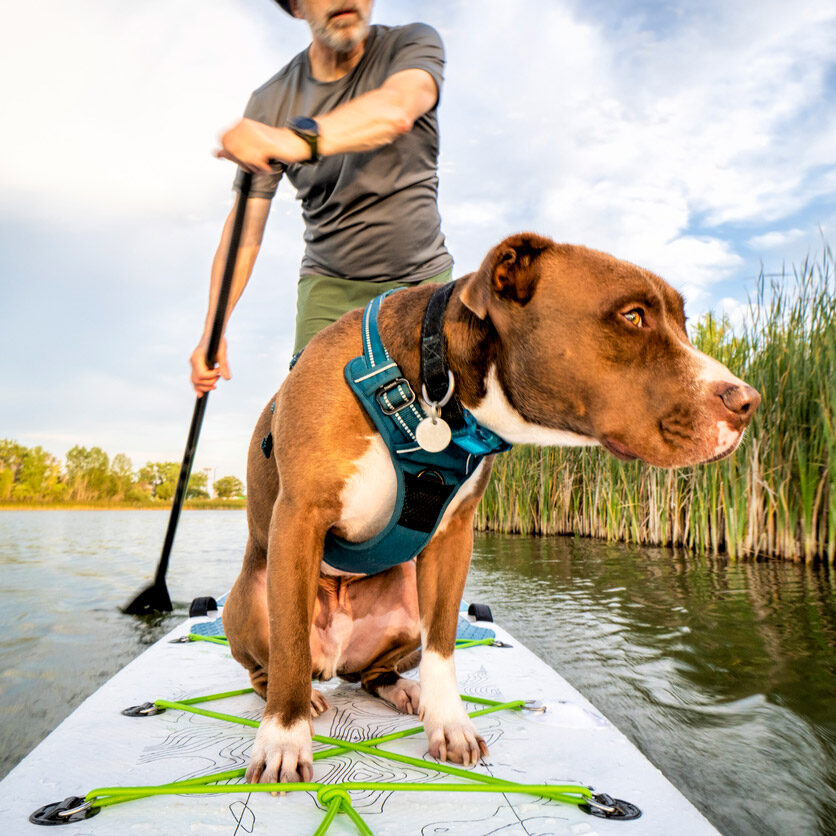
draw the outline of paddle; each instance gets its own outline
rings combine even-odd
[[[122,610],[125,614],[140,615],[172,611],[172,605],[165,581],[171,551],[182,506],[186,493],[198,439],[209,395],[207,391],[196,400],[162,551],[153,584],[142,591]],[[241,182],[224,270],[206,356],[207,368],[214,368],[222,335],[228,302],[252,178],[251,173],[245,172]]]

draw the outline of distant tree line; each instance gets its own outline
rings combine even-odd
[[[88,448],[77,445],[67,452],[65,464],[39,446],[28,448],[9,439],[0,439],[0,502],[93,502],[104,501],[138,503],[171,500],[175,492],[180,464],[175,462],[148,462],[136,471],[129,456],[120,453],[111,458],[99,447]],[[235,476],[225,476],[214,482],[215,496],[224,500],[244,496],[244,484]],[[186,499],[210,499],[206,472],[195,472],[190,475]]]

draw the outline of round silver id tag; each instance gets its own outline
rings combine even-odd
[[[450,443],[452,435],[449,425],[441,418],[426,417],[418,423],[415,432],[416,440],[420,447],[428,452],[434,453],[443,451]]]

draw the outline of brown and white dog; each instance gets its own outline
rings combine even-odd
[[[361,310],[350,312],[313,339],[275,397],[275,412],[267,405],[256,425],[248,459],[248,539],[243,567],[224,607],[223,620],[233,656],[248,670],[255,690],[267,700],[246,779],[265,782],[312,779],[311,718],[329,707],[310,681],[338,676],[357,682],[404,712],[421,714],[433,757],[471,765],[488,752],[458,697],[453,660],[458,610],[472,551],[472,518],[491,471],[492,458],[485,458],[446,510],[434,537],[416,559],[373,576],[345,575],[322,563],[324,539],[329,531],[349,541],[364,541],[384,529],[396,502],[396,476],[386,447],[344,379],[345,363],[361,353]],[[478,271],[458,279],[445,312],[444,335],[457,398],[482,424],[510,442],[546,445],[601,445],[621,460],[638,458],[668,468],[718,460],[735,450],[761,398],[756,391],[689,344],[681,296],[657,275],[605,254],[530,234],[511,236],[490,251]],[[422,320],[433,286],[423,286],[393,294],[382,304],[378,324],[384,344],[416,392],[421,392],[419,348]],[[419,662],[420,685],[397,675]],[[274,446],[270,459],[264,457],[259,443],[272,430]]]

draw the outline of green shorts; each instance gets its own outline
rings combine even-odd
[[[410,283],[399,281],[377,282],[342,279],[318,275],[304,275],[300,277],[298,285],[296,327],[293,354],[300,352],[314,335],[350,310],[363,307],[376,296],[394,288],[417,286],[428,283],[446,283],[453,277],[451,268],[439,274],[421,281]]]

